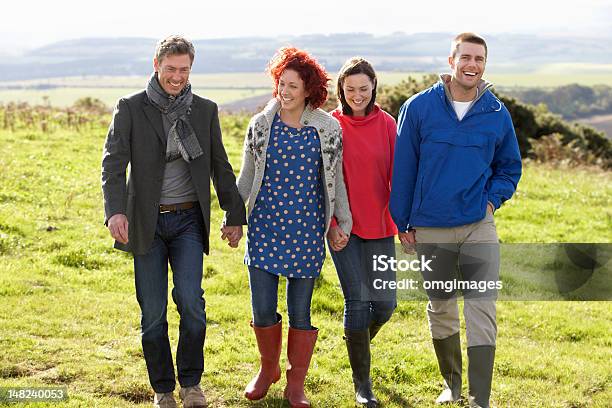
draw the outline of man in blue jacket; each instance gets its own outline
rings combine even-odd
[[[513,125],[508,109],[488,90],[492,85],[482,80],[487,58],[487,47],[484,39],[472,33],[461,33],[453,40],[449,60],[452,75],[441,75],[439,82],[409,99],[401,108],[398,120],[398,133],[393,172],[390,211],[399,230],[401,244],[416,245],[418,252],[431,260],[431,272],[422,272],[429,299],[427,313],[437,359],[446,386],[436,403],[450,403],[461,399],[461,354],[459,332],[460,325],[456,292],[458,279],[467,285],[459,287],[463,292],[469,365],[468,370],[470,406],[488,408],[490,395],[497,332],[495,299],[499,283],[499,247],[493,214],[515,191],[521,175],[521,158]]]

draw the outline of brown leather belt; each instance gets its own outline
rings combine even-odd
[[[186,203],[167,204],[169,205],[160,204],[159,208],[159,212],[164,213],[175,212],[179,210],[185,210],[193,208],[198,203],[196,202],[184,202]]]

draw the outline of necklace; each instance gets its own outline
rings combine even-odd
[[[298,115],[296,121],[296,116],[290,114],[289,112],[285,111],[281,108],[279,112],[279,116],[282,122],[291,127],[295,128],[299,130],[302,126],[300,121],[301,117],[302,114]]]

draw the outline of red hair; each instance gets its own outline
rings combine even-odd
[[[323,105],[327,99],[327,83],[330,79],[324,67],[318,63],[315,59],[306,52],[293,47],[281,47],[270,61],[267,70],[271,76],[274,82],[273,96],[277,98],[278,92],[278,85],[281,74],[287,69],[295,70],[304,82],[305,89],[309,96],[305,102],[315,109]]]

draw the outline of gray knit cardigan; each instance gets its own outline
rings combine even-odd
[[[321,109],[313,109],[308,105],[302,115],[300,121],[301,125],[313,127],[317,130],[321,144],[323,181],[325,200],[325,233],[329,230],[332,214],[334,215],[340,227],[345,233],[350,234],[352,227],[352,217],[350,212],[347,194],[343,176],[342,163],[342,134],[340,126],[336,119]],[[261,112],[251,118],[245,137],[242,166],[237,182],[238,190],[244,202],[248,204],[249,215],[253,209],[263,180],[266,161],[266,155],[270,134],[270,129],[275,115],[280,109],[280,102],[276,99],[271,99]]]

